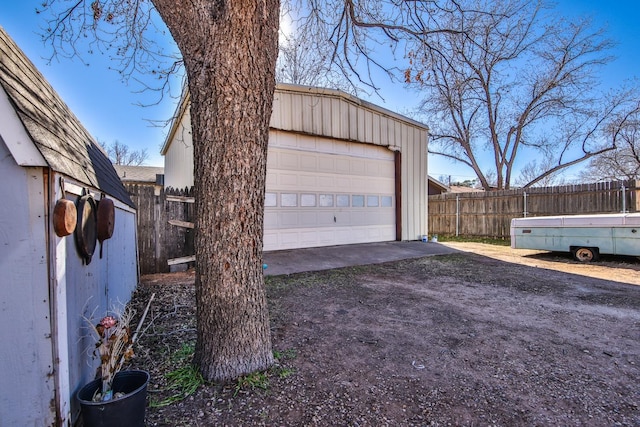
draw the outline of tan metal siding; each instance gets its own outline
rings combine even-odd
[[[194,180],[193,175],[193,146],[191,128],[190,114],[188,108],[178,125],[178,129],[172,135],[173,138],[168,145],[165,155],[165,186],[179,189],[190,188],[193,184]]]
[[[415,240],[427,232],[426,223],[427,184],[426,169],[427,164],[426,159],[427,132],[415,128],[404,127],[400,132],[400,138],[402,156],[401,175],[401,182],[403,198],[401,210],[402,214],[402,240]]]

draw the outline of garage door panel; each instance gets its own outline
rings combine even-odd
[[[318,172],[331,173],[336,173],[336,159],[332,156],[327,157],[326,155],[322,157],[318,158],[317,168]]]
[[[278,177],[277,173],[273,172],[268,172],[266,176],[266,181],[265,181],[267,189],[268,188],[273,188],[277,186],[278,182]]]
[[[285,249],[296,247],[300,247],[299,244],[299,232],[295,231],[281,231],[279,234],[279,244]]]
[[[386,163],[381,165],[381,168],[379,172],[380,172],[381,176],[394,176],[395,174],[395,163],[393,162],[391,163]]]
[[[318,169],[317,165],[318,161],[318,157],[313,155],[306,155],[302,154],[304,155],[300,155],[299,161],[300,167],[302,170],[309,171],[315,171]]]
[[[278,228],[282,229],[283,228],[287,228],[291,227],[294,228],[299,226],[298,213],[289,211],[284,211],[279,214],[280,221],[278,221]]]
[[[313,155],[296,152],[286,152],[286,150],[278,149],[276,153],[272,153],[268,155],[268,165],[270,170],[318,172],[332,174],[360,175],[367,176],[377,176],[382,173],[386,176],[391,177],[395,170],[393,158],[367,158],[342,156],[337,156],[333,154],[317,153]]]
[[[296,139],[296,146],[302,149],[302,150],[311,151],[318,151],[317,146],[317,140],[314,138],[306,138],[302,136],[298,136]]]
[[[331,245],[336,244],[336,231],[334,230],[318,230],[318,234],[317,235],[318,239],[318,243],[325,245]]]
[[[274,229],[278,228],[278,220],[279,216],[277,212],[273,211],[266,211],[264,217],[264,225],[265,229],[269,228]]]
[[[377,226],[382,224],[382,220],[380,212],[375,211],[377,212],[371,212],[370,214],[363,216],[363,225]]]
[[[347,190],[351,188],[351,180],[349,177],[337,176],[336,176],[334,180],[336,186],[338,191],[343,191]]]
[[[296,188],[299,186],[299,177],[297,174],[289,173],[279,173],[277,181],[278,181],[278,185],[285,187],[287,186],[291,187]]]
[[[298,224],[301,227],[312,227],[318,224],[318,213],[310,211],[303,211],[298,214],[299,219]]]
[[[335,153],[348,155],[349,153],[350,155],[349,143],[342,141],[334,141],[333,146],[332,148]]]
[[[334,171],[338,174],[348,174],[350,171],[350,163],[348,159],[343,158],[339,158],[334,160],[335,167]]]
[[[293,231],[289,230],[277,233],[273,231],[265,231],[264,246],[265,251],[273,250],[290,249],[304,247],[317,247],[335,245],[359,243],[368,243],[394,240],[395,236],[395,228],[392,226],[386,226],[373,229],[365,227],[345,228],[338,227],[322,229],[301,229]]]
[[[374,176],[379,175],[384,172],[384,168],[381,164],[377,163],[370,162],[366,164],[367,169],[366,170],[367,173]]]
[[[299,176],[300,189],[311,189],[315,188],[319,185],[318,181],[319,177],[312,175],[308,174],[304,174]]]
[[[281,132],[276,132],[274,133],[270,133],[270,139],[269,144],[271,145],[272,141],[271,140],[271,135],[276,136],[274,143],[278,146],[292,148],[297,148],[300,142],[298,139],[296,134]]]
[[[303,247],[308,247],[315,244],[318,240],[318,230],[312,229],[314,230],[306,230],[299,232],[298,237],[299,240]]]
[[[340,226],[344,224],[353,224],[353,222],[351,218],[352,214],[351,212],[339,211],[340,212],[335,212],[334,215],[336,219],[334,224]]]
[[[380,213],[381,219],[380,217],[380,222],[386,224],[393,223],[395,220],[395,213],[392,209],[387,211],[381,211]]]
[[[278,168],[285,169],[295,170],[299,169],[299,154],[295,152],[291,152],[279,151],[277,158],[278,158],[277,165]]]
[[[331,191],[335,191],[336,187],[336,177],[332,175],[323,175],[318,177],[318,188],[319,188],[325,189]]]
[[[356,175],[363,175],[366,170],[367,166],[365,160],[355,159],[351,161],[350,166],[350,173]]]
[[[319,212],[317,216],[317,224],[320,226],[335,226],[337,222],[337,218],[334,214],[333,212]],[[336,219],[336,221],[334,221],[334,216]]]
[[[364,156],[365,154],[365,148],[367,148],[367,145],[363,144],[350,144],[348,145],[349,153],[350,155],[357,156]]]
[[[280,246],[279,237],[279,233],[276,232],[272,230],[270,231],[265,229],[263,236],[263,242],[264,250],[272,250],[267,248],[279,248]]]
[[[296,135],[295,148],[286,148],[283,144],[291,144],[291,139],[278,138],[278,147],[269,146],[272,167],[268,170],[267,183],[268,204],[265,196],[265,227],[264,250],[273,250],[395,240],[395,208],[393,203],[395,188],[395,169],[393,152],[384,148],[371,145],[351,143],[301,135]],[[274,156],[271,151],[278,151]]]
[[[373,178],[368,180],[369,184],[368,188],[364,189],[366,193],[376,192],[379,194],[385,194],[385,193],[390,195],[394,193],[395,189],[393,182],[389,182],[389,180],[385,180],[380,178]]]

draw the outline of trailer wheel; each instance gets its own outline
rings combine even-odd
[[[596,248],[578,247],[573,250],[573,255],[575,260],[585,263],[598,260],[598,252]]]

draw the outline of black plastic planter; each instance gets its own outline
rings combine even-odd
[[[78,399],[81,405],[84,427],[122,427],[126,426],[137,427],[145,427],[146,396],[149,374],[144,371],[129,370],[116,373],[113,383],[113,393],[122,392],[126,395],[104,402],[93,402],[92,397],[102,384],[101,379],[94,380],[83,387],[77,394]]]

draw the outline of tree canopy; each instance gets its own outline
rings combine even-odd
[[[520,181],[526,187],[537,183],[566,168],[615,149],[630,112],[637,108],[632,91],[621,87],[611,92],[599,92],[595,90],[602,67],[612,59],[608,52],[613,45],[602,29],[594,28],[589,20],[567,22],[558,17],[539,0],[471,0],[463,12],[450,13],[444,27],[460,29],[456,32],[445,32],[433,35],[427,43],[411,45],[408,54],[411,64],[406,71],[405,80],[423,94],[422,112],[430,124],[432,137],[429,153],[441,155],[472,167],[484,188],[510,188],[518,167],[524,169]]]
[[[627,116],[620,118],[621,124],[614,127],[617,133],[616,142],[616,149],[608,151],[590,160],[587,166],[581,173],[583,179],[589,181],[626,180],[635,180],[640,179],[640,111],[637,107]]]
[[[129,166],[138,166],[143,165],[149,156],[147,149],[131,150],[127,145],[123,144],[116,140],[110,144],[100,142],[100,145],[104,148],[113,164]]]

